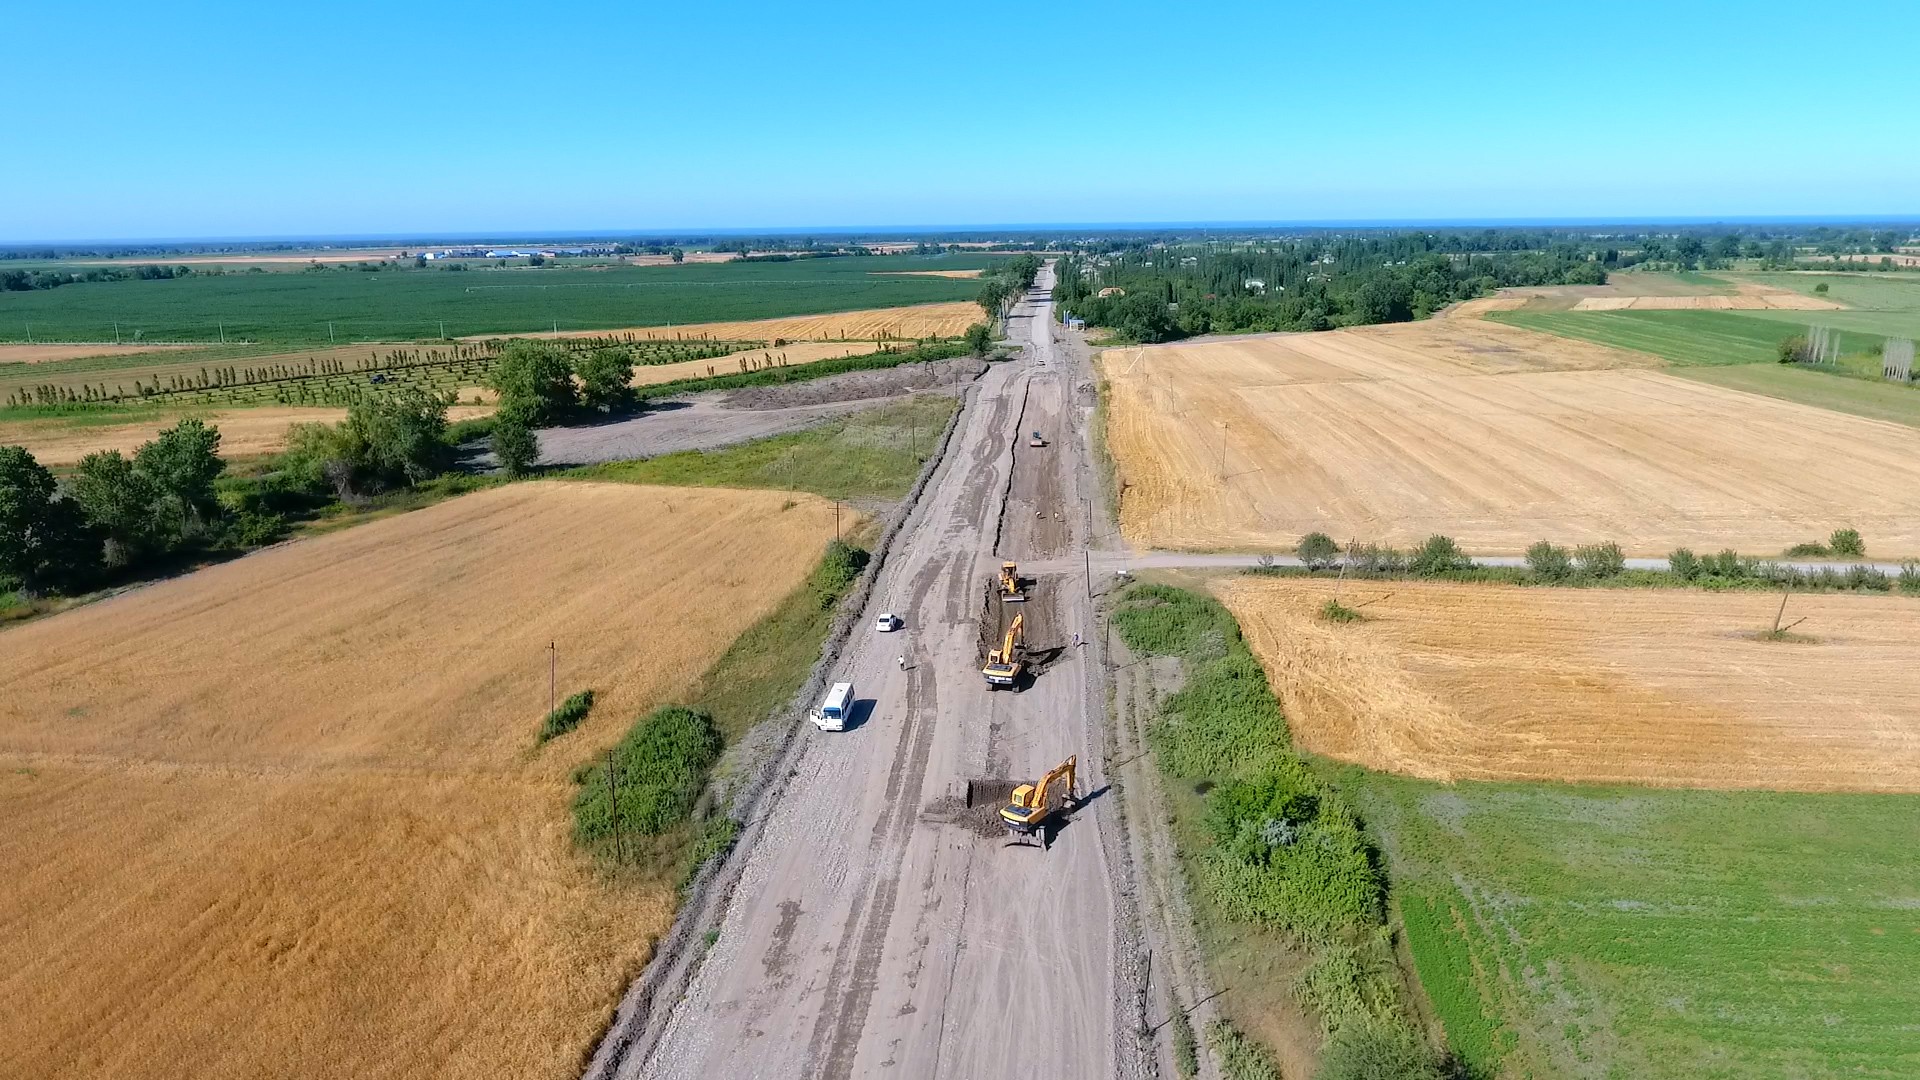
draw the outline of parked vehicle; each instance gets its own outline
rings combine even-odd
[[[809,719],[822,731],[844,731],[852,711],[854,700],[853,685],[849,682],[839,682],[832,684],[821,704],[809,712]]]

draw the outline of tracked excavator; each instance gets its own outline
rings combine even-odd
[[[999,595],[1003,602],[1022,602],[1028,599],[1026,592],[1022,589],[1015,562],[1007,561],[1001,565],[999,581]]]
[[[1012,793],[1009,804],[999,812],[1011,836],[1017,837],[1037,836],[1043,849],[1048,846],[1048,828],[1056,822],[1056,815],[1078,806],[1079,798],[1076,788],[1077,756],[1071,756],[1060,765],[1047,773],[1037,783],[1020,785]]]
[[[1024,613],[1015,616],[1007,630],[1000,648],[989,651],[987,662],[981,669],[989,690],[1005,687],[1018,688],[1018,680],[1025,670],[1024,653]]]

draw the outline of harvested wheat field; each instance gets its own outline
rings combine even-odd
[[[900,271],[888,272],[874,272],[869,276],[907,276],[932,277],[954,279],[972,279],[982,277],[984,269],[953,269],[945,270]]]
[[[799,341],[776,348],[754,348],[714,359],[685,361],[667,364],[635,366],[632,385],[641,386],[686,379],[728,375],[767,366],[800,366],[824,360],[868,354],[881,350],[886,345],[876,341],[832,342]]]
[[[1140,546],[1197,550],[1279,550],[1309,531],[1408,547],[1435,533],[1453,536],[1469,553],[1517,554],[1539,538],[1562,543],[1617,542],[1632,555],[1663,555],[1677,546],[1770,555],[1843,526],[1859,528],[1876,557],[1920,555],[1920,430],[1645,371],[1654,358],[1481,321],[1445,320],[1309,334],[1275,335],[1109,351],[1099,361],[1109,387],[1107,437],[1122,486],[1119,511],[1124,535]]]
[[[198,348],[194,345],[162,344],[32,344],[13,343],[0,345],[0,364],[33,364],[86,357],[153,353],[176,349]]]
[[[1771,627],[1780,595],[1682,590],[1556,589],[1463,584],[1234,578],[1215,582],[1281,697],[1293,736],[1306,749],[1373,768],[1431,779],[1540,780],[1809,791],[1920,792],[1920,668],[1911,658],[1920,633],[1920,600],[1889,596],[1820,594],[1792,596],[1786,619],[1811,640],[1765,641],[1755,636]],[[1367,616],[1361,623],[1329,624],[1315,614],[1338,586],[1343,602]]]
[[[1637,295],[1592,296],[1578,300],[1571,308],[1577,311],[1652,310],[1839,310],[1845,306],[1831,300],[1772,286],[1749,283],[1736,285],[1733,295]]]
[[[0,633],[0,861],[9,876],[0,903],[0,1076],[41,1077],[571,1077],[672,911],[670,887],[608,886],[570,849],[570,770],[613,742],[642,711],[683,693],[721,651],[803,579],[832,535],[832,510],[809,495],[555,482],[508,485],[339,533],[283,546]],[[591,686],[601,699],[580,729],[537,749],[533,737],[547,705],[547,643],[558,641],[560,693]]]
[[[770,341],[822,341],[904,339],[959,336],[971,324],[985,321],[980,307],[969,300],[748,321],[700,323],[620,329],[513,335],[532,338],[598,337],[631,334],[642,338]]]
[[[221,431],[221,454],[228,459],[275,454],[286,448],[289,429],[297,423],[336,423],[346,418],[345,408],[270,406],[215,410],[156,410],[150,415],[108,423],[75,423],[75,417],[58,417],[0,422],[0,445],[24,445],[44,466],[76,465],[85,454],[114,449],[128,455],[183,418],[196,417]],[[455,405],[446,410],[449,422],[490,415],[493,406]],[[471,391],[463,391],[459,400],[472,400]]]

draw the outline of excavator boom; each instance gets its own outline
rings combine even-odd
[[[1023,647],[1024,623],[1024,614],[1015,615],[1004,636],[1000,648],[990,651],[982,672],[990,688],[998,686],[1015,686],[1024,668],[1024,662],[1018,658],[1018,651]]]
[[[1008,805],[1001,810],[1003,822],[1011,833],[1018,835],[1041,834],[1044,846],[1046,828],[1058,806],[1065,807],[1077,801],[1076,774],[1077,756],[1071,756],[1059,766],[1045,774],[1037,783],[1019,785],[1012,794]],[[1059,783],[1064,790],[1054,788]],[[1058,799],[1051,797],[1057,792]]]

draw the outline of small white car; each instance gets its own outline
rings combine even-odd
[[[901,628],[904,624],[902,619],[891,613],[880,614],[876,622],[876,630],[881,633],[893,632]]]

